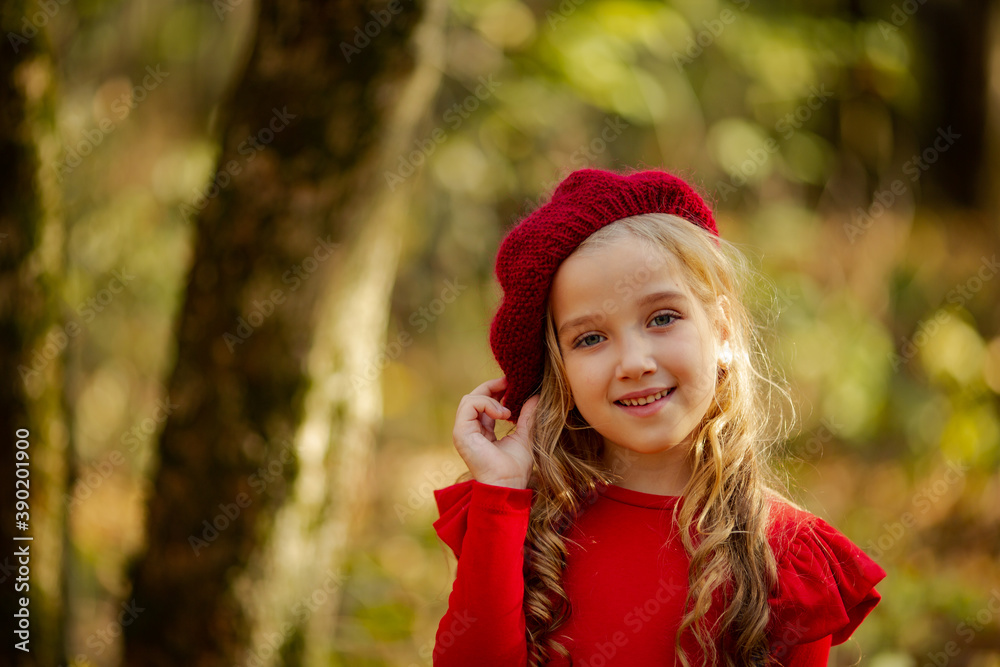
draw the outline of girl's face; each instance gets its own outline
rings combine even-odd
[[[652,250],[645,242],[629,237],[606,247],[575,252],[562,263],[554,278],[550,294],[550,305],[573,402],[585,420],[604,438],[606,450],[626,450],[640,454],[685,454],[693,431],[699,426],[713,399],[717,378],[720,335],[702,304],[686,285],[676,257]],[[721,309],[712,315],[721,316]]]

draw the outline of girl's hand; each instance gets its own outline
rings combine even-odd
[[[523,489],[527,487],[533,464],[532,444],[528,440],[533,413],[540,398],[536,395],[528,399],[523,406],[515,429],[497,442],[494,427],[497,419],[509,419],[511,412],[498,401],[507,389],[507,381],[504,376],[484,383],[462,398],[458,408],[453,435],[455,447],[476,480],[485,484]]]

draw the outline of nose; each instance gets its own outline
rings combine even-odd
[[[652,353],[652,347],[646,337],[641,333],[629,333],[621,338],[619,365],[617,371],[620,378],[638,378],[645,374],[655,372],[657,365]]]

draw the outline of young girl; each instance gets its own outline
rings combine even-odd
[[[686,182],[660,170],[624,175],[589,168],[570,174],[546,203],[511,230],[500,246],[495,271],[504,293],[491,327],[490,344],[505,376],[485,382],[460,400],[453,440],[473,478],[435,493],[440,513],[434,529],[458,557],[456,580],[435,640],[434,664],[470,666],[573,665],[579,667],[716,664],[737,665],[826,665],[830,646],[845,642],[881,598],[874,587],[886,573],[836,529],[773,492],[767,468],[769,382],[762,370],[752,324],[740,301],[742,259],[719,238],[712,212]],[[494,433],[496,419],[516,422],[514,430],[498,441]]]

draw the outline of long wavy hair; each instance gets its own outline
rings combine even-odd
[[[689,452],[693,473],[683,492],[684,501],[673,511],[683,546],[690,557],[689,586],[684,615],[674,642],[683,667],[691,664],[680,643],[684,633],[692,634],[708,664],[716,664],[720,652],[725,665],[765,665],[768,660],[768,598],[776,584],[776,562],[768,543],[769,495],[784,497],[767,461],[772,445],[783,440],[791,421],[776,403],[789,404],[784,386],[772,378],[755,325],[744,304],[742,289],[755,283],[753,272],[740,250],[680,217],[663,214],[647,214],[619,220],[593,233],[577,249],[598,248],[627,237],[646,244],[680,269],[691,291],[712,314],[720,296],[725,298],[725,321],[712,324],[725,327],[733,353],[732,362],[719,370],[714,400],[692,437]],[[603,437],[574,409],[549,305],[546,321],[546,356],[539,401],[531,431],[535,463],[530,485],[535,491],[525,546],[525,616],[530,665],[543,665],[557,654],[569,657],[558,632],[572,611],[562,580],[567,554],[566,528],[597,496],[599,486],[620,479],[603,461]],[[728,603],[716,627],[708,629],[706,616],[715,594],[725,591]]]

